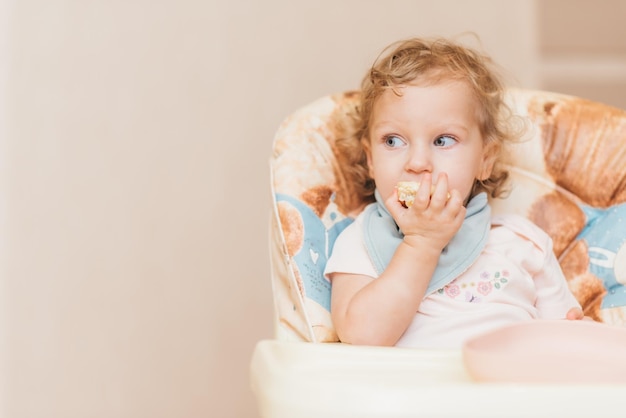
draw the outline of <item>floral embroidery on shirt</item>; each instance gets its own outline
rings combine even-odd
[[[493,287],[492,283],[488,281],[482,281],[477,283],[477,292],[481,294],[486,296],[490,293]]]
[[[480,302],[481,300],[482,299],[472,294],[471,292],[467,291],[465,293],[465,301],[468,302]]]
[[[449,297],[453,298],[457,297],[460,293],[460,289],[458,285],[454,284],[449,284],[451,285],[447,285],[443,288],[445,292]]]
[[[465,302],[481,302],[483,297],[488,295],[494,291],[502,290],[508,282],[510,275],[507,270],[493,272],[483,271],[479,276],[481,280],[464,282],[459,284],[453,282],[438,290],[438,294],[444,294],[453,299],[455,299],[463,293]]]

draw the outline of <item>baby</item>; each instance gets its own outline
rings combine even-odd
[[[514,215],[492,217],[487,196],[503,197],[508,174],[502,163],[503,145],[516,139],[509,112],[503,101],[503,85],[491,69],[490,59],[464,46],[445,40],[410,39],[393,45],[375,63],[362,82],[361,99],[356,115],[357,135],[343,139],[341,147],[362,163],[351,168],[354,179],[367,178],[359,187],[362,200],[373,200],[338,237],[324,272],[332,283],[331,313],[340,341],[355,344],[420,347],[459,348],[467,338],[514,322],[535,319],[583,319],[582,309],[570,291],[553,251],[550,236],[525,218]],[[412,182],[411,205],[399,198],[397,187],[400,182]]]

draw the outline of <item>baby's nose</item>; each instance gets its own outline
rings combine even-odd
[[[432,172],[432,160],[429,154],[428,150],[416,148],[409,152],[407,156],[407,160],[405,166],[405,170],[411,172],[419,173],[425,171]]]

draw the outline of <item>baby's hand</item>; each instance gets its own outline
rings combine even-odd
[[[567,312],[566,317],[567,320],[588,320],[593,321],[592,317],[584,316],[584,314],[581,308],[575,307],[576,308],[572,308]]]
[[[398,200],[397,192],[388,198],[386,205],[403,233],[405,242],[411,246],[417,248],[427,247],[442,250],[459,229],[464,219],[466,210],[463,204],[462,196],[457,190],[448,191],[448,181],[446,173],[440,173],[436,184],[432,187],[432,179],[430,174],[424,175],[411,206],[407,208]]]

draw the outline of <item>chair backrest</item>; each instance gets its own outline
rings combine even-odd
[[[512,110],[529,122],[525,140],[513,146],[511,163],[512,191],[506,199],[492,199],[494,213],[512,212],[526,216],[548,232],[554,241],[554,249],[572,290],[588,315],[599,321],[617,325],[626,325],[626,111],[576,97],[549,92],[510,89],[506,98]],[[280,339],[320,342],[338,341],[330,317],[331,284],[323,276],[324,267],[336,237],[351,221],[363,204],[350,199],[350,184],[344,180],[340,156],[335,147],[335,139],[345,134],[347,114],[357,104],[358,92],[347,92],[322,98],[296,111],[283,122],[276,134],[270,163],[273,206],[270,234],[272,280],[277,322],[276,336]]]

